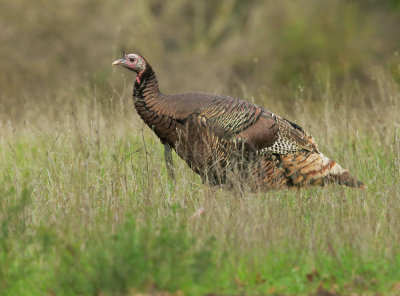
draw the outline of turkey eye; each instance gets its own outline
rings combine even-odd
[[[136,59],[132,57],[131,57],[128,59],[132,62]]]

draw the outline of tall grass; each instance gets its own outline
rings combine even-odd
[[[234,295],[306,295],[330,291],[331,295],[398,295],[400,279],[400,209],[399,178],[400,174],[399,37],[395,29],[398,24],[398,1],[278,1],[121,1],[113,3],[105,1],[0,1],[0,90],[0,295],[7,295]],[[148,58],[158,75],[164,93],[199,90],[236,96],[262,105],[302,126],[313,135],[321,151],[348,169],[366,183],[369,189],[362,191],[331,185],[327,187],[253,194],[205,187],[199,178],[174,154],[176,183],[168,178],[161,144],[150,129],[143,124],[134,111],[131,97],[133,74],[110,68],[122,47],[129,52],[139,51]],[[203,207],[204,214],[195,215]]]
[[[176,184],[168,179],[159,141],[134,113],[132,106],[114,98],[107,114],[94,89],[83,94],[86,103],[59,121],[29,122],[16,126],[10,121],[2,127],[0,152],[3,168],[0,173],[1,187],[1,273],[0,290],[5,295],[135,294],[139,291],[168,291],[182,295],[224,294],[305,294],[315,291],[321,284],[324,289],[346,294],[353,292],[372,291],[397,294],[394,288],[399,279],[400,256],[399,173],[399,111],[397,86],[382,80],[381,96],[354,109],[350,108],[352,99],[359,101],[362,94],[337,92],[327,87],[322,91],[325,101],[318,103],[303,93],[298,93],[298,103],[289,109],[265,97],[265,104],[278,113],[291,114],[291,118],[311,130],[322,151],[349,169],[367,184],[368,190],[362,191],[332,185],[326,188],[313,188],[296,191],[274,191],[264,194],[237,194],[233,191],[205,187],[200,180],[179,158],[175,157]],[[192,216],[202,206],[206,211],[198,218]],[[334,96],[340,96],[343,103],[337,104]],[[78,94],[73,92],[65,95],[67,99]]]

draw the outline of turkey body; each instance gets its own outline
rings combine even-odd
[[[236,98],[202,93],[191,93],[171,95],[164,95],[160,93],[156,76],[150,65],[146,63],[146,68],[134,84],[134,105],[139,115],[160,139],[162,143],[173,148],[176,152],[207,184],[231,186],[237,182],[248,185],[253,191],[313,185],[322,185],[332,182],[354,187],[363,188],[364,184],[355,178],[339,165],[322,154],[318,149],[312,137],[299,126],[271,112],[265,108]]]

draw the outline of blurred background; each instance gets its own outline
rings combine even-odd
[[[163,293],[159,295],[304,295],[320,291],[319,295],[399,295],[400,261],[400,0],[168,0],[0,0],[0,295],[138,295],[134,291],[166,290],[177,294]],[[143,54],[156,71],[162,92],[166,94],[199,91],[233,96],[258,103],[300,125],[313,135],[321,150],[367,184],[369,190],[361,191],[335,186],[299,191],[276,191],[254,195],[222,190],[208,190],[182,160],[173,154],[177,183],[168,180],[163,148],[155,134],[138,117],[133,107],[132,90],[135,74],[111,63],[121,57],[122,51]],[[194,214],[203,206],[206,214],[194,219]],[[319,289],[330,286],[332,294]]]
[[[325,88],[362,93],[357,99],[368,103],[374,99],[379,88],[377,77],[381,74],[396,84],[400,83],[400,0],[282,0],[278,1],[242,0],[170,1],[157,0],[141,1],[68,0],[0,0],[0,122],[11,120],[16,124],[25,120],[36,121],[61,118],[60,114],[77,108],[94,95],[108,113],[110,102],[117,97],[129,101],[133,80],[133,73],[111,66],[111,62],[120,57],[122,51],[139,53],[146,57],[156,71],[163,93],[198,91],[226,94],[256,101],[262,104],[265,97],[284,105],[289,111],[298,93],[312,101],[322,100]]]

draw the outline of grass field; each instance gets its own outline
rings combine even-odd
[[[319,296],[400,295],[400,30],[400,0],[279,0],[206,0],[202,1],[166,0],[74,0],[0,1],[0,295],[152,295],[156,296],[239,295],[314,295]],[[252,193],[204,187],[199,178],[174,154],[176,182],[169,180],[164,161],[163,147],[150,129],[136,116],[131,97],[134,73],[111,67],[112,61],[120,57],[121,50],[143,54],[158,74],[161,90],[167,94],[196,91],[229,95],[255,102],[297,123],[313,135],[321,151],[366,183],[368,189],[362,191],[338,186]]]
[[[0,196],[0,294],[5,295],[136,295],[140,292],[155,295],[305,295],[318,291],[319,295],[398,295],[400,291],[400,191],[399,176],[400,160],[399,93],[396,84],[381,82],[381,95],[370,101],[362,99],[362,92],[346,93],[335,91],[326,86],[318,103],[302,92],[294,93],[296,104],[288,107],[271,97],[258,97],[258,102],[300,124],[313,134],[322,151],[349,169],[367,184],[368,189],[363,191],[335,186],[254,194],[206,188],[195,174],[175,155],[176,184],[168,179],[163,158],[163,149],[157,138],[137,117],[128,91],[111,99],[110,108],[102,108],[107,98],[97,96],[95,91],[61,93],[63,98],[81,97],[70,107],[54,106],[48,117],[42,116],[19,122],[2,121],[0,138]],[[201,216],[192,217],[201,206],[205,210]]]

